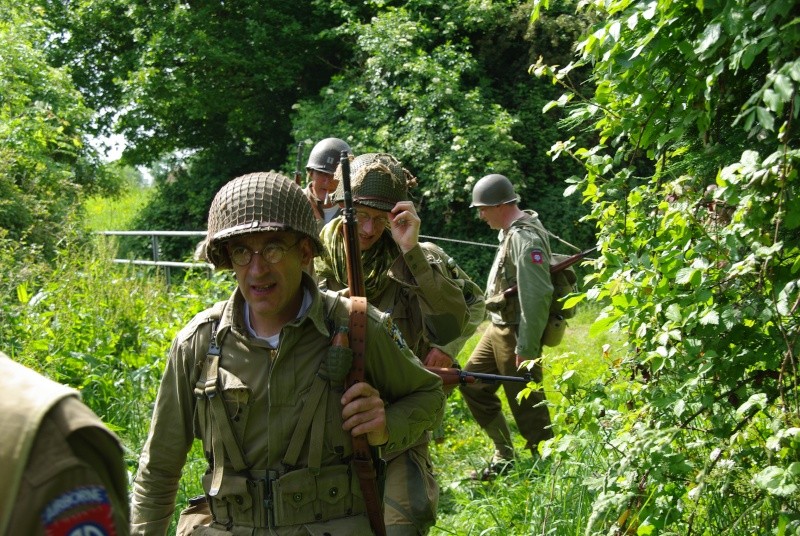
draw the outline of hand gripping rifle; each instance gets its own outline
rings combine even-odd
[[[348,285],[351,304],[349,328],[349,342],[353,356],[351,368],[346,378],[345,389],[365,380],[365,360],[367,304],[358,235],[357,222],[353,206],[350,179],[350,163],[347,151],[341,151],[342,184],[344,196],[343,227],[347,266]],[[366,434],[352,436],[353,466],[358,476],[371,527],[376,536],[386,536],[381,496],[378,489],[377,476],[372,452]]]
[[[296,164],[294,174],[294,180],[297,185],[302,187],[302,163],[303,149],[304,145],[303,142],[299,142],[297,146],[297,151]]]

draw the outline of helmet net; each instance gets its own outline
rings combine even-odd
[[[219,268],[231,267],[223,243],[233,237],[265,231],[295,231],[310,237],[318,253],[323,249],[318,236],[316,224],[310,204],[301,188],[290,179],[276,172],[260,172],[242,176],[232,180],[223,186],[216,195],[209,211],[207,242],[207,258]]]

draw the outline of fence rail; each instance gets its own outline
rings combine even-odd
[[[162,267],[166,268],[169,276],[169,268],[185,268],[192,269],[196,268],[213,269],[213,265],[203,262],[187,262],[165,261],[159,259],[158,237],[185,237],[189,236],[206,237],[206,231],[168,231],[146,230],[119,231],[109,230],[107,231],[99,231],[95,234],[107,236],[150,236],[152,247],[152,260],[130,259],[113,259],[113,263]],[[420,239],[435,241],[441,241],[492,248],[497,248],[497,244],[492,244],[440,237],[425,235],[419,235]]]
[[[182,237],[193,236],[204,237],[207,233],[204,231],[160,231],[152,230],[150,231],[99,231],[95,234],[106,236],[150,236],[152,248],[152,260],[134,259],[113,259],[113,263],[160,267],[165,268],[167,282],[170,281],[171,273],[170,268],[196,269],[200,268],[208,270],[209,274],[213,268],[213,264],[202,262],[188,262],[166,261],[160,260],[158,238],[166,236],[169,237]]]

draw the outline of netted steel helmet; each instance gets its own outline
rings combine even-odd
[[[496,206],[519,201],[519,198],[515,192],[513,185],[507,177],[499,174],[490,174],[480,179],[473,188],[471,208],[485,206]]]
[[[316,254],[322,252],[322,244],[317,233],[317,226],[310,203],[300,187],[292,180],[274,171],[249,174],[233,179],[222,187],[216,195],[209,210],[208,231],[206,239],[206,257],[218,268],[232,268],[224,243],[232,237],[267,231],[295,231],[311,238]]]
[[[390,211],[398,201],[408,201],[408,188],[416,184],[416,179],[402,165],[394,156],[384,153],[367,153],[356,157],[350,162],[352,199],[354,203],[361,204],[382,211]],[[341,168],[337,168],[334,178],[340,181],[333,196],[333,202],[344,202],[344,194]]]
[[[318,142],[313,148],[309,156],[306,168],[308,170],[314,170],[333,175],[340,162],[342,151],[347,151],[348,155],[352,152],[350,146],[344,141],[338,138],[327,138]]]

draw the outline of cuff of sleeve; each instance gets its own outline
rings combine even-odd
[[[402,450],[411,445],[410,430],[403,420],[387,414],[387,427],[389,434],[389,438],[386,444],[381,447],[385,451],[395,451]]]
[[[406,253],[403,254],[403,258],[412,275],[417,279],[429,272],[430,272],[431,268],[425,255],[419,243]]]

